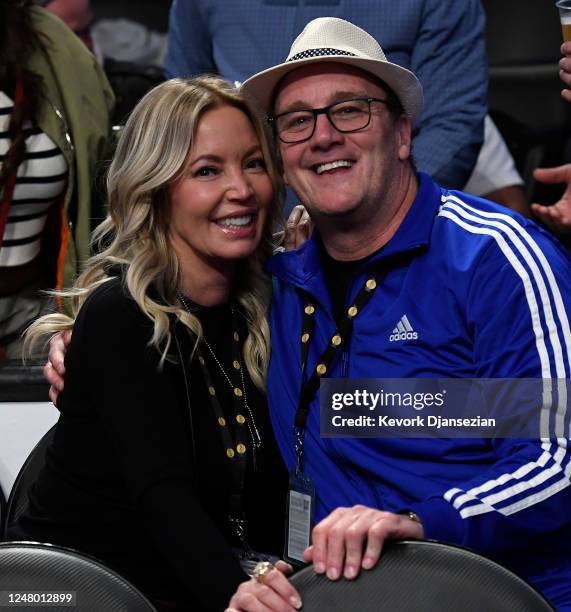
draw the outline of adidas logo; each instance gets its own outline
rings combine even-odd
[[[414,340],[418,339],[418,333],[414,331],[408,319],[406,314],[404,314],[399,321],[389,338],[389,341],[393,342],[403,340]]]

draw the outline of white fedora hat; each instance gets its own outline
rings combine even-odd
[[[388,61],[382,49],[376,40],[364,30],[347,21],[332,17],[322,17],[310,21],[293,43],[285,62],[262,71],[247,79],[242,85],[242,89],[255,98],[265,112],[270,113],[276,86],[285,75],[299,67],[316,62],[335,62],[355,66],[372,74],[381,79],[394,91],[413,124],[418,118],[422,109],[423,101],[422,87],[416,76],[410,71]]]

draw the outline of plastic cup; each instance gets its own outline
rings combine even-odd
[[[561,24],[562,28],[563,38],[565,42],[571,41],[571,0],[557,0],[556,5],[559,11]]]

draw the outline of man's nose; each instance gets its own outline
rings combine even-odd
[[[311,145],[322,148],[326,148],[334,144],[342,142],[344,135],[335,128],[326,113],[317,115],[314,133],[311,139]]]

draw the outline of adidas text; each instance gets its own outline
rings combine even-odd
[[[406,332],[394,333],[390,335],[389,340],[390,341],[392,342],[402,340],[414,340],[418,339],[418,333],[413,331],[412,332],[408,331],[410,332]]]

